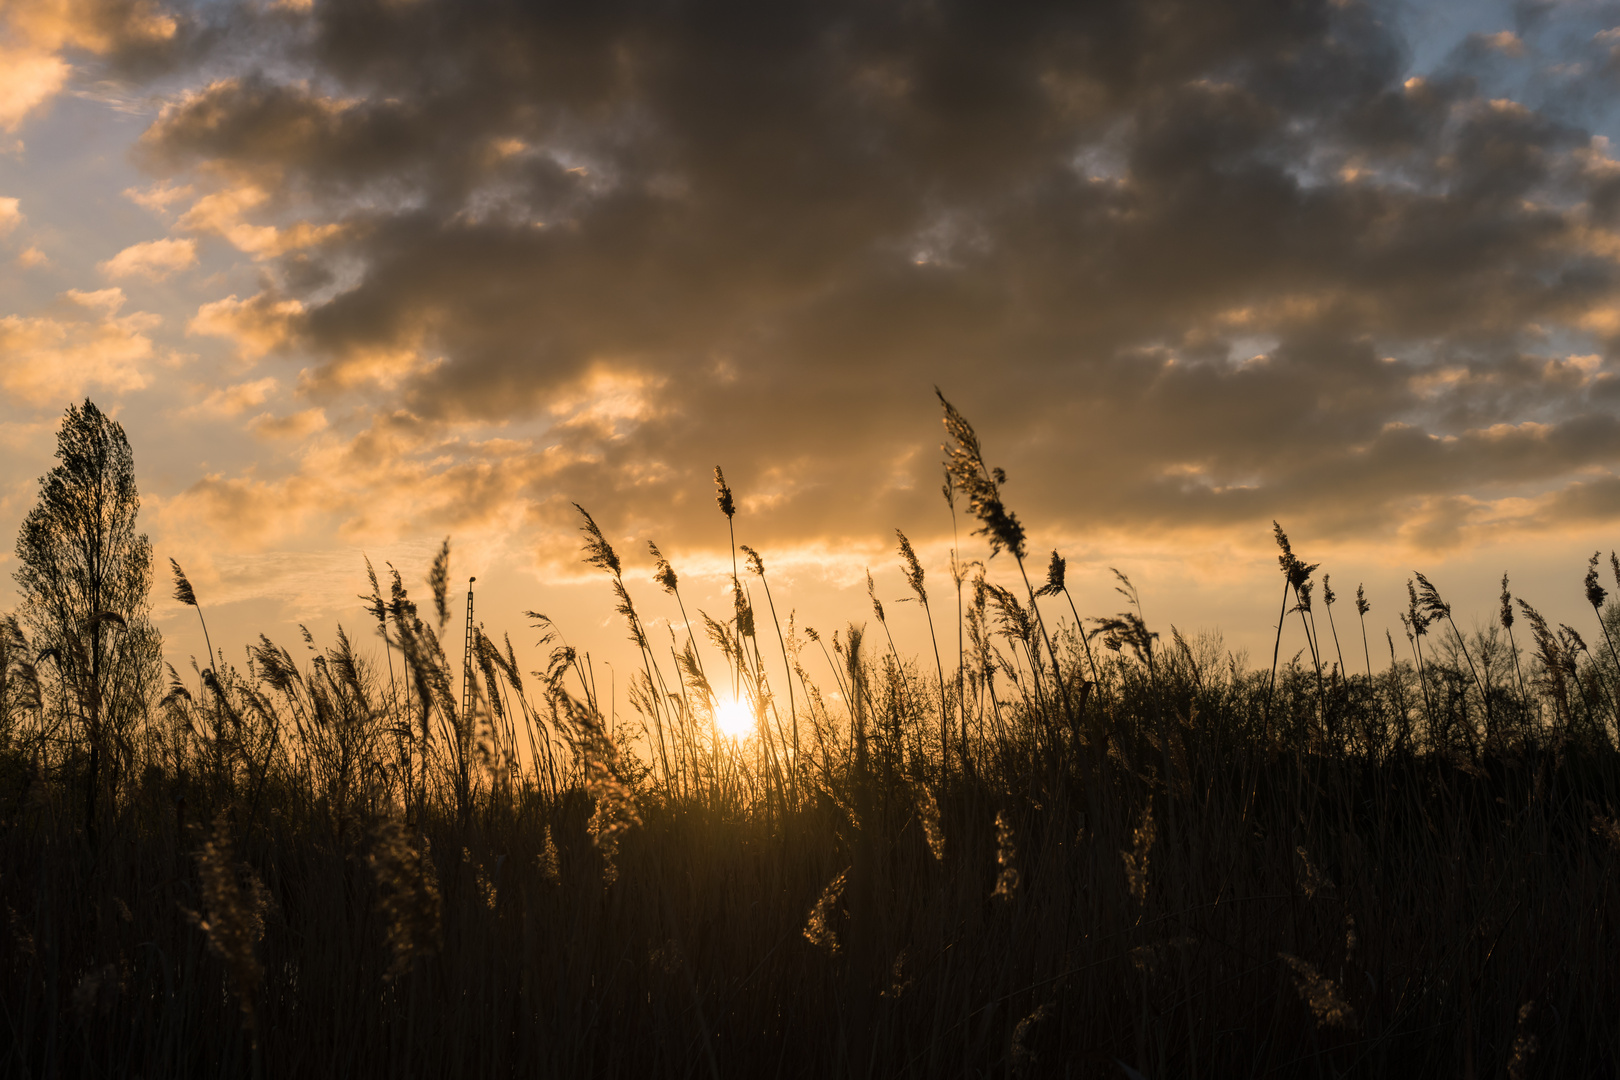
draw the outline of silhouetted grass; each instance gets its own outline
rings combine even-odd
[[[660,641],[641,619],[623,563],[587,515],[588,561],[604,570],[639,657],[635,725],[613,729],[599,706],[591,668],[540,615],[549,668],[522,673],[509,642],[473,641],[473,707],[465,712],[443,647],[447,553],[433,567],[436,625],[422,619],[397,574],[363,599],[388,641],[374,659],[343,637],[306,661],[262,638],[244,671],[213,661],[152,706],[140,740],[123,748],[91,843],[81,814],[84,765],[72,725],[13,625],[5,632],[4,750],[0,757],[0,1069],[8,1075],[442,1075],[915,1076],[1612,1075],[1620,1063],[1615,925],[1620,843],[1615,661],[1523,606],[1536,651],[1518,656],[1504,580],[1502,628],[1464,636],[1426,578],[1405,615],[1413,640],[1354,674],[1316,638],[1310,568],[1283,543],[1284,614],[1307,647],[1254,672],[1211,636],[1156,635],[1122,576],[1126,612],[1077,625],[1056,552],[1046,586],[1020,598],[953,555],[963,610],[959,655],[917,665],[850,626],[832,634],[756,619],[751,584],[766,585],[764,560],[751,549],[728,616]],[[967,503],[993,540],[1022,557],[1023,533],[964,418],[949,411]],[[713,724],[718,701],[735,692],[753,708],[754,736],[730,741]],[[918,603],[905,617],[928,614],[923,569],[902,536],[901,562]],[[679,601],[677,571],[655,550],[657,584]],[[730,526],[737,508],[722,480],[720,504]]]

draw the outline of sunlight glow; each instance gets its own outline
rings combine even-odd
[[[740,740],[751,737],[755,728],[755,719],[752,708],[746,700],[735,698],[717,700],[714,713],[715,724],[720,733],[729,739]]]

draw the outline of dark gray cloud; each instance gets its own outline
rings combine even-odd
[[[1577,106],[1604,72],[1605,42],[1582,37],[1582,70],[1528,105],[1491,89],[1521,67],[1553,63],[1522,37],[1469,37],[1437,71],[1413,76],[1395,7],[1344,0],[1049,3],[605,3],[318,0],[307,17],[239,11],[215,27],[231,71],[174,102],[142,140],[139,160],[156,174],[190,172],[268,193],[260,209],[342,228],[278,251],[254,311],[285,325],[258,338],[306,360],[305,394],[432,430],[495,423],[538,434],[465,484],[468,521],[504,499],[559,513],[575,498],[618,516],[678,522],[707,511],[706,472],[717,459],[740,486],[778,495],[760,507],[760,529],[787,538],[880,528],[938,498],[936,383],[979,425],[1025,516],[1057,529],[1315,520],[1344,531],[1387,532],[1418,511],[1438,522],[1425,542],[1446,543],[1469,507],[1520,494],[1544,520],[1611,513],[1608,474],[1620,457],[1609,352],[1620,337],[1616,221],[1620,176]],[[592,388],[637,400],[602,422],[557,424],[558,402]],[[1557,15],[1525,7],[1517,33],[1554,35]]]

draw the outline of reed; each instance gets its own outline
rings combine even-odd
[[[1322,576],[1336,660],[1330,701],[1311,605],[1315,570],[1295,555],[1280,524],[1284,595],[1271,664],[1252,669],[1215,637],[1170,630],[1162,647],[1141,588],[1116,571],[1124,611],[1083,620],[1054,550],[1042,589],[1015,593],[951,550],[960,637],[954,676],[945,676],[924,571],[932,570],[900,531],[898,557],[911,597],[931,624],[933,674],[862,624],[826,634],[778,618],[762,555],[735,542],[736,497],[717,471],[717,500],[736,550],[767,598],[789,691],[776,691],[755,628],[755,605],[734,561],[730,613],[688,616],[669,560],[649,547],[651,580],[660,587],[644,608],[631,600],[629,565],[583,510],[584,555],[641,655],[628,713],[613,706],[591,657],[572,648],[557,625],[529,612],[540,645],[536,671],[498,629],[474,628],[474,663],[458,673],[439,637],[448,618],[449,544],[427,576],[435,616],[425,620],[391,566],[386,591],[368,563],[367,621],[383,635],[383,658],[340,630],[287,647],[254,642],[240,668],[211,650],[209,663],[172,673],[128,747],[118,748],[93,843],[77,808],[88,762],[71,731],[80,707],[13,621],[0,624],[0,1075],[1604,1075],[1620,1054],[1612,928],[1620,920],[1620,752],[1613,726],[1613,651],[1599,657],[1503,585],[1496,629],[1464,634],[1435,587],[1416,574],[1403,615],[1412,654],[1374,672],[1366,624],[1373,607],[1356,591],[1366,674],[1346,671]],[[978,462],[976,488],[952,474],[991,545],[1024,544],[1023,526],[1002,500],[1003,478],[956,413],[955,448]],[[752,736],[722,741],[714,725],[718,685],[755,710]],[[826,695],[805,667],[812,644],[832,672]],[[1516,616],[1534,641],[1523,658],[1513,637]]]

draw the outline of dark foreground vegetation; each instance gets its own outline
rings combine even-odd
[[[1067,599],[1060,558],[1019,596],[955,559],[941,588],[900,540],[913,620],[929,611],[939,648],[915,663],[894,652],[877,595],[865,623],[822,634],[777,619],[762,558],[745,548],[728,617],[687,620],[675,572],[654,549],[664,631],[644,622],[618,556],[586,516],[587,558],[605,572],[640,656],[632,723],[598,696],[593,667],[535,615],[552,659],[546,672],[520,672],[513,650],[475,628],[465,662],[446,660],[448,548],[429,577],[436,613],[424,618],[393,574],[366,599],[383,647],[254,644],[240,669],[218,654],[164,685],[120,631],[144,625],[144,608],[42,611],[47,582],[6,630],[0,763],[0,1073],[19,1076],[1613,1076],[1620,1067],[1620,830],[1615,655],[1503,598],[1497,626],[1463,636],[1435,587],[1414,581],[1403,637],[1366,638],[1364,600],[1350,618],[1280,533],[1284,627],[1299,653],[1253,671],[1212,636],[1154,635],[1124,578],[1122,615],[1081,621]],[[947,407],[952,510],[972,519],[999,557],[1025,564],[1024,536],[965,421]],[[1586,582],[1597,634],[1619,622],[1593,568]],[[728,739],[714,721],[734,699],[751,709],[751,734]],[[177,566],[176,597],[198,600]],[[718,476],[728,526],[736,508]]]

